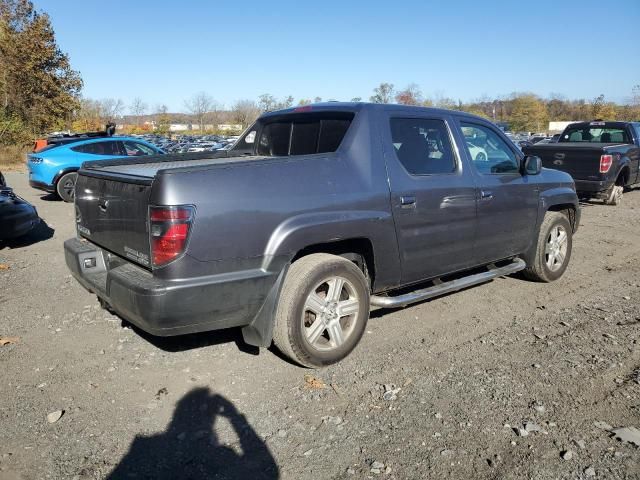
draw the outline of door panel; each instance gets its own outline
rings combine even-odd
[[[534,238],[538,212],[539,190],[535,177],[520,174],[520,155],[510,146],[510,142],[493,127],[488,124],[462,121],[457,125],[461,128],[458,133],[464,138],[460,140],[465,146],[464,150],[470,161],[478,189],[478,202],[477,233],[475,243],[475,258],[478,265],[520,254],[527,250]],[[487,154],[478,156],[477,151],[481,151]]]
[[[462,166],[446,122],[448,117],[407,116],[407,111],[398,112],[396,116],[392,110],[383,122],[384,129],[385,157],[390,181],[391,201],[400,250],[402,269],[402,284],[409,284],[473,266],[473,246],[476,224],[476,189],[472,176]]]

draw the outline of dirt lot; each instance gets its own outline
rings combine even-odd
[[[24,174],[10,173],[5,177],[18,193],[34,203],[48,226],[35,238],[0,249],[0,294],[0,335],[20,337],[18,341],[0,348],[0,479],[195,478],[335,478],[479,478],[640,478],[640,450],[634,444],[616,439],[609,429],[640,425],[640,190],[628,193],[621,207],[608,207],[595,203],[585,205],[570,267],[563,279],[553,284],[537,284],[509,277],[402,310],[374,312],[360,347],[341,364],[315,372],[290,364],[271,350],[256,352],[242,344],[240,332],[234,330],[169,339],[157,339],[125,326],[120,319],[100,309],[97,300],[74,281],[65,269],[62,242],[75,234],[73,208],[29,188]],[[61,409],[63,416],[51,424],[46,415]]]

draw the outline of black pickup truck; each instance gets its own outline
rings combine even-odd
[[[542,168],[538,157],[525,157],[492,122],[460,112],[393,105],[327,103],[264,114],[227,153],[208,153],[201,157],[172,155],[86,163],[78,174],[75,200],[78,237],[65,242],[66,263],[75,277],[106,304],[142,329],[157,335],[172,335],[241,326],[247,343],[264,347],[273,343],[293,360],[309,367],[335,363],[353,350],[363,334],[371,307],[401,307],[521,270],[531,279],[548,282],[559,278],[567,267],[580,212],[572,178],[567,173]]]
[[[605,204],[616,205],[620,203],[624,189],[640,182],[640,122],[612,122],[594,121],[574,123],[566,127],[557,143],[537,144],[523,148],[524,154],[539,156],[542,160],[543,166],[564,171],[573,176],[578,194],[581,198],[596,198],[604,200]]]

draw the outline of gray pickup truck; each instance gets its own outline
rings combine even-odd
[[[267,348],[273,343],[286,355],[304,366],[317,367],[340,361],[355,348],[365,329],[371,307],[400,307],[523,270],[525,277],[546,282],[559,278],[567,267],[581,212],[573,181],[567,173],[542,168],[539,157],[524,157],[492,122],[461,112],[404,106],[355,103],[327,103],[267,113],[248,129],[229,152],[199,156],[164,156],[85,163],[79,172],[75,200],[77,237],[65,242],[66,263],[77,280],[119,315],[151,334],[166,336],[240,326],[247,343]]]
[[[524,154],[540,157],[544,166],[569,173],[575,181],[577,193],[582,198],[598,198],[610,205],[618,205],[621,201],[624,189],[640,182],[640,122],[606,122],[598,120],[590,122],[577,122],[566,127],[556,143],[538,144],[523,147]]]

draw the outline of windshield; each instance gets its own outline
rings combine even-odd
[[[612,128],[604,126],[588,126],[584,127],[567,128],[558,141],[562,143],[573,142],[608,143],[631,143],[628,134],[624,128]]]

